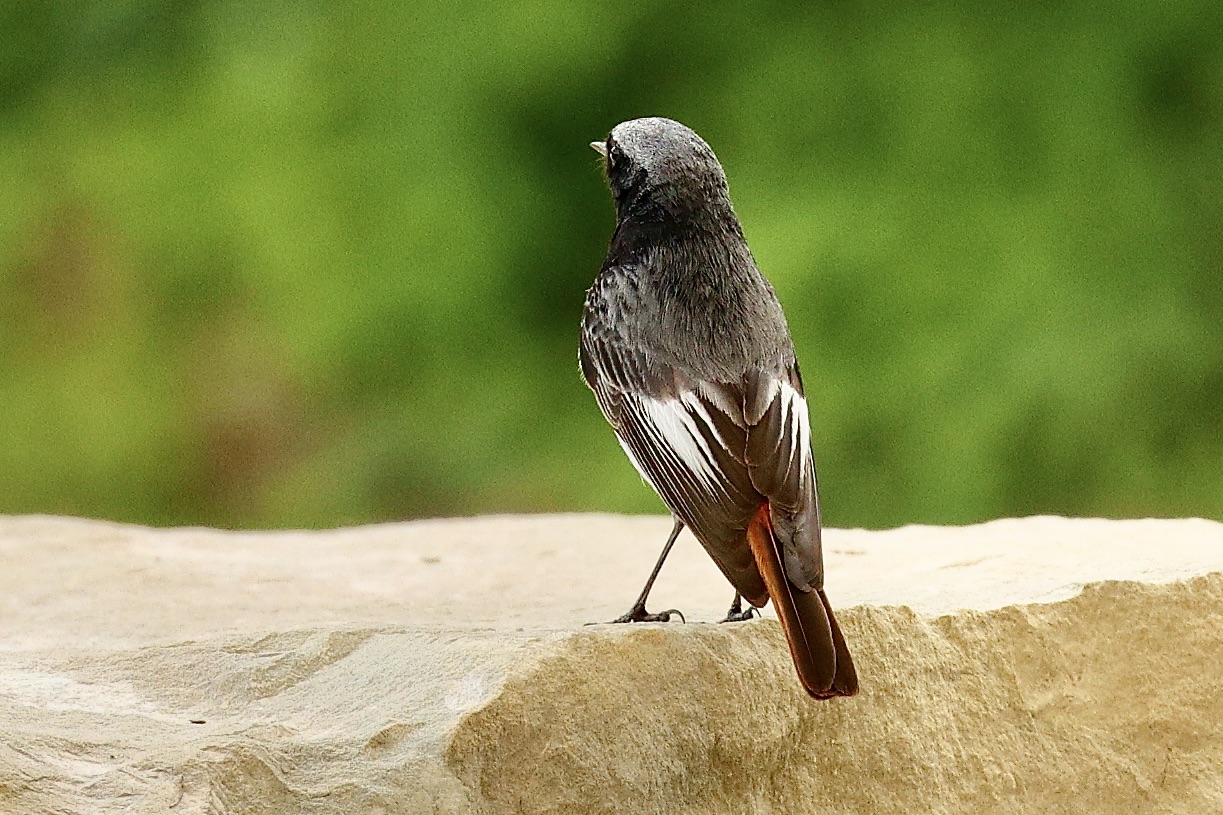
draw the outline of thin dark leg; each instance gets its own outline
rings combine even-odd
[[[616,623],[639,622],[668,622],[673,614],[686,621],[682,613],[675,609],[670,609],[659,613],[653,614],[647,612],[645,606],[647,598],[666,558],[684,526],[683,522],[676,518],[673,529],[642,591],[629,612],[611,622]]]
[[[757,610],[749,604],[745,612],[742,607],[742,597],[737,591],[726,617],[719,622],[740,622],[752,619],[757,612]]]

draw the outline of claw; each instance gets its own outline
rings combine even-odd
[[[747,609],[735,612],[728,612],[727,616],[718,622],[724,623],[733,622],[742,622],[747,621],[758,615],[758,610],[750,605]]]
[[[740,594],[736,594],[734,599],[726,616],[720,622],[724,623],[729,622],[743,622],[751,619],[758,614],[757,609],[750,605],[743,611]]]
[[[672,615],[678,616],[680,620],[686,623],[686,617],[677,609],[671,609],[656,613],[648,613],[643,605],[635,605],[629,612],[612,621],[612,624],[640,622],[670,622]]]

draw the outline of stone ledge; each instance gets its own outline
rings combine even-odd
[[[420,522],[324,532],[232,533],[193,529],[159,530],[57,518],[0,517],[0,813],[307,812],[897,812],[1217,812],[1223,799],[1223,525],[1205,521],[1099,521],[1032,518],[956,528],[913,527],[885,532],[829,531],[828,588],[863,678],[860,697],[818,704],[800,692],[776,621],[584,627],[577,623],[620,614],[636,592],[670,524],[663,518],[543,516]],[[696,619],[720,618],[731,592],[691,538],[678,546],[656,590],[659,606],[679,606]]]

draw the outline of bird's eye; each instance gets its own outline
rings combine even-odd
[[[617,143],[609,141],[608,148],[607,157],[609,168],[613,168],[622,163],[624,159],[624,154],[622,149]]]

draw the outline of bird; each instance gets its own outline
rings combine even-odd
[[[758,269],[730,200],[725,171],[708,144],[689,127],[668,118],[650,117],[621,122],[591,148],[598,152],[614,203],[616,223],[602,267],[584,299],[579,348],[580,371],[633,467],[661,498],[674,518],[671,533],[636,603],[618,622],[668,621],[677,609],[651,615],[645,605],[655,579],[682,528],[688,527],[736,591],[726,621],[743,620],[772,600],[802,687],[816,699],[855,695],[859,689],[855,666],[824,590],[821,522],[808,407],[794,345],[776,292]]]

